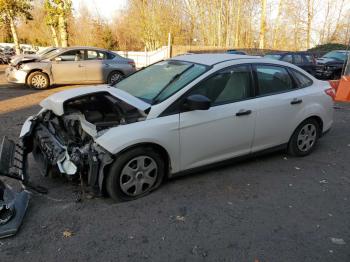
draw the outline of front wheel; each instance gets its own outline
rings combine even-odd
[[[112,165],[106,181],[106,188],[108,193],[113,200],[134,200],[147,194],[159,186],[164,176],[164,162],[160,154],[152,149],[140,147],[128,151],[120,155]]]
[[[298,127],[294,132],[291,138],[288,147],[288,153],[294,156],[305,156],[311,153],[314,149],[319,137],[321,132],[320,127],[318,123],[315,119],[308,119],[301,123]]]
[[[34,72],[29,75],[28,78],[27,84],[32,88],[39,90],[46,89],[48,88],[50,84],[49,77],[44,73],[37,71],[38,72]]]

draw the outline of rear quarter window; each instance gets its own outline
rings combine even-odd
[[[290,69],[297,85],[297,88],[304,88],[312,85],[313,83],[312,79],[311,79],[302,73],[296,70],[292,69]]]
[[[109,52],[107,53],[106,53],[108,61],[109,60],[115,59],[114,58],[118,55]]]

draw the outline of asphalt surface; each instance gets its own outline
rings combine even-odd
[[[79,187],[61,178],[43,178],[34,164],[30,161],[30,174],[33,181],[47,187],[49,191],[48,195],[32,194],[29,208],[20,231],[16,236],[0,240],[0,261],[190,261],[223,261],[254,262],[323,261],[342,262],[350,261],[350,160],[350,106],[339,104],[335,114],[335,123],[333,129],[321,139],[312,155],[302,158],[292,158],[282,152],[253,159],[223,167],[167,181],[161,188],[148,196],[132,202],[114,203],[109,198],[89,199],[76,203]],[[34,99],[41,98],[46,93],[29,90],[24,87],[14,87],[0,81],[0,136],[6,135],[14,139],[18,136],[22,124],[26,117],[38,111],[39,107],[30,103],[26,104],[23,98],[17,108],[4,109],[16,96]],[[16,182],[7,180],[14,187]]]

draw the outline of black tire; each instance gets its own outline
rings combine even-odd
[[[297,127],[292,136],[289,142],[288,147],[288,152],[290,155],[300,157],[308,155],[313,151],[316,145],[321,133],[321,129],[319,123],[315,119],[311,118],[304,121]]]
[[[160,154],[156,151],[151,148],[145,147],[138,147],[125,152],[119,156],[117,158],[110,168],[106,181],[106,188],[107,192],[112,199],[116,201],[122,200],[125,201],[133,200],[144,196],[159,187],[163,179],[165,172],[165,167],[164,160]],[[145,182],[141,179],[143,179],[150,176],[144,174],[143,171],[139,171],[139,169],[135,168],[135,174],[133,174],[134,177],[125,181],[123,186],[122,182],[125,177],[129,177],[128,173],[122,174],[124,168],[128,168],[130,165],[134,164],[135,158],[140,158],[145,157],[153,160],[157,167],[156,175],[152,175],[154,178],[154,183],[150,185],[140,194],[136,194],[136,183],[140,184]],[[130,185],[129,191],[125,190],[125,186],[130,180],[131,184],[135,184],[135,187]],[[136,177],[140,172],[142,173],[141,178]],[[141,186],[142,190],[144,185],[147,185],[147,182]]]
[[[48,76],[44,73],[39,71],[38,71],[31,73],[28,77],[27,81],[27,85],[32,88],[39,90],[47,89],[50,85],[50,81]]]
[[[117,71],[114,71],[110,73],[107,79],[107,83],[110,85],[113,85],[117,83],[123,79],[124,77],[124,76],[121,72]]]

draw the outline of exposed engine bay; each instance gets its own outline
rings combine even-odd
[[[77,177],[86,178],[88,185],[97,189],[102,189],[102,185],[104,174],[104,168],[113,161],[113,157],[101,147],[94,142],[94,139],[110,128],[145,120],[147,115],[142,111],[117,98],[106,92],[100,92],[79,96],[65,101],[63,105],[64,115],[57,115],[50,110],[44,110],[31,121],[33,125],[30,134],[24,137],[26,143],[30,148],[28,151],[33,153],[34,158],[39,165],[44,177],[54,170],[71,178]]]

